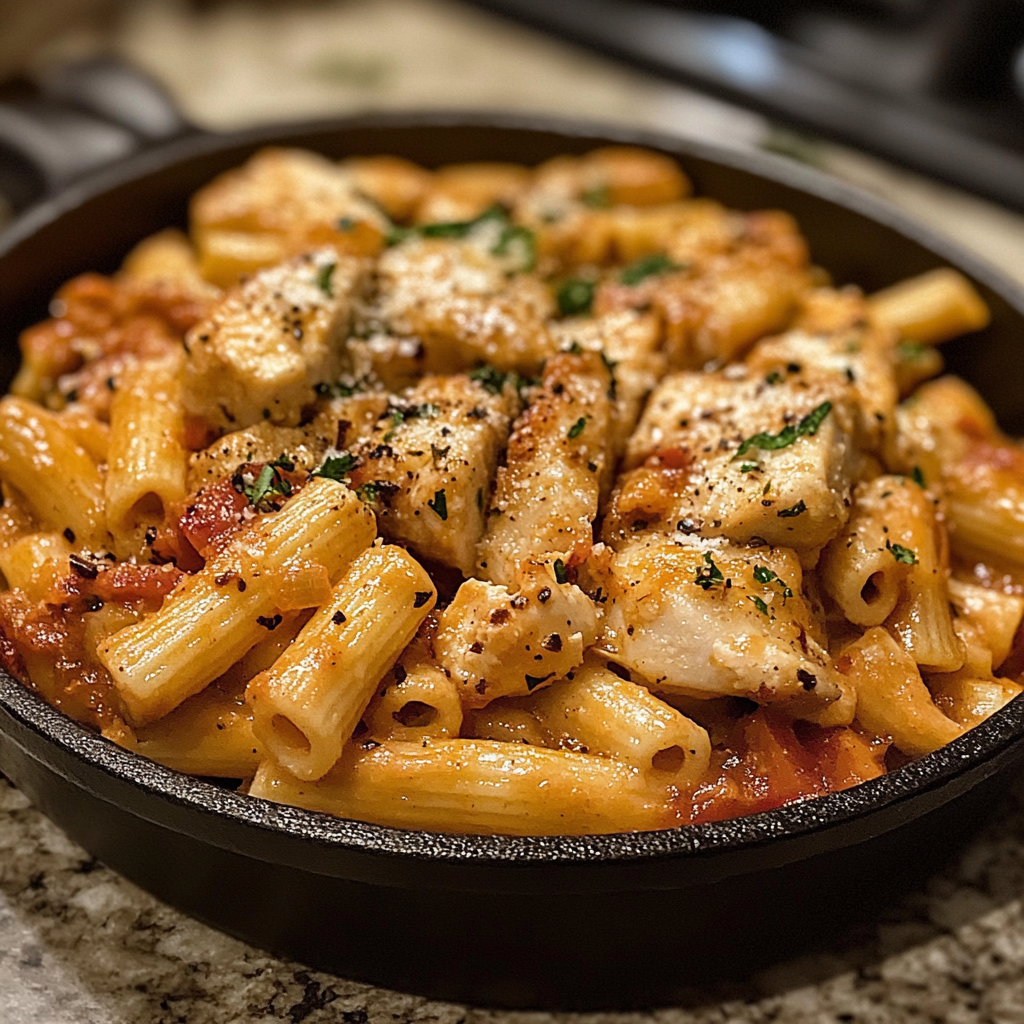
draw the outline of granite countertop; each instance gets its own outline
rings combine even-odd
[[[842,944],[762,972],[741,985],[694,993],[690,1005],[641,1014],[557,1014],[497,1012],[434,1002],[320,974],[264,954],[173,911],[98,864],[0,778],[0,1024],[327,1024],[415,1022],[446,1024],[630,1024],[650,1021],[677,1024],[1024,1024],[1024,777],[958,859],[920,891]],[[744,147],[765,145],[788,153],[879,193],[952,235],[1024,281],[1024,217],[841,147],[780,131],[760,117],[634,72],[446,0],[352,0],[303,4],[275,4],[250,0],[194,8],[174,0],[141,0],[101,27],[67,33],[36,56],[39,61],[111,46],[162,78],[194,121],[211,128],[380,107],[479,107],[539,110],[656,127]]]

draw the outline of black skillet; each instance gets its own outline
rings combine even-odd
[[[625,1007],[669,1004],[695,982],[725,973],[740,974],[804,948],[816,947],[859,916],[875,912],[937,867],[968,834],[1010,778],[1024,746],[1024,701],[1018,699],[974,730],[932,755],[853,790],[737,820],[654,833],[554,838],[480,837],[401,831],[261,802],[158,766],[91,734],[0,673],[0,769],[69,835],[105,863],[169,903],[233,935],[315,967],[394,988],[472,1003],[524,1007]],[[25,213],[0,238],[0,351],[11,374],[18,331],[46,315],[48,297],[70,276],[88,270],[112,271],[136,240],[169,224],[184,224],[188,197],[201,185],[268,143],[308,147],[334,157],[393,152],[429,166],[464,160],[537,161],[618,141],[653,146],[677,157],[702,193],[738,208],[782,207],[797,216],[819,263],[837,280],[874,289],[939,265],[956,265],[974,280],[994,312],[988,330],[946,348],[948,365],[981,389],[1007,429],[1024,433],[1024,291],[997,271],[887,205],[816,173],[770,156],[732,151],[675,137],[525,116],[465,114],[388,114],[296,126],[274,126],[226,136],[193,134],[163,144],[72,184]]]

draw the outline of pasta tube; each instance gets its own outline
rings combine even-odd
[[[8,396],[0,402],[0,477],[24,494],[36,515],[46,527],[69,536],[71,543],[93,548],[106,547],[106,529],[103,479],[89,454],[73,440],[54,415],[24,399]]]
[[[902,538],[902,534],[890,529],[890,520],[900,514],[899,506],[905,503],[902,491],[894,498],[894,489],[903,487],[900,478],[885,476],[857,487],[854,497],[854,509],[846,529],[824,549],[819,566],[825,588],[850,622],[865,627],[881,625],[895,609],[911,564],[893,555],[892,540]],[[907,547],[915,559],[917,554]]]
[[[600,666],[586,664],[529,701],[529,707],[557,744],[613,758],[635,766],[658,780],[680,785],[694,785],[709,765],[711,747],[707,731],[638,684],[628,681]]]
[[[912,656],[902,649],[884,629],[875,626],[844,650],[836,664],[852,683],[857,693],[856,718],[868,731],[880,736],[890,735],[896,747],[910,756],[919,756],[937,749],[959,736],[964,729],[938,710],[922,680]]]
[[[138,730],[136,752],[175,770],[205,776],[241,779],[250,778],[256,771],[262,757],[252,733],[252,711],[240,697],[227,695],[216,686],[211,686],[186,702],[156,723]]]
[[[297,777],[309,780],[324,776],[336,762],[382,678],[393,665],[435,603],[436,593],[428,575],[411,556],[398,546],[375,546],[361,555],[335,589],[331,601],[318,610],[275,664],[248,684],[247,696],[254,708],[254,734],[274,759]]]
[[[260,766],[249,795],[394,827],[452,832],[538,835],[589,834],[670,827],[676,821],[668,806],[668,791],[652,785],[638,769],[609,759],[575,752],[480,740],[453,739],[421,742],[389,742],[367,750],[352,749],[329,775],[317,783],[299,781],[269,760]]]
[[[10,588],[22,590],[31,600],[42,601],[52,596],[52,590],[59,580],[70,573],[69,557],[72,547],[62,535],[54,533],[33,533],[21,537],[8,546],[0,548],[0,569]]]
[[[181,359],[173,357],[136,366],[123,374],[111,402],[108,466],[105,488],[108,520],[113,532],[130,530],[141,522],[159,522],[166,507],[185,496],[187,453],[183,445],[184,415],[180,393]]]
[[[348,488],[331,480],[316,477],[277,513],[269,514],[243,530],[214,561],[186,580],[167,598],[159,611],[107,638],[97,649],[98,657],[112,675],[133,724],[141,725],[161,717],[226,671],[280,621],[274,617],[278,597],[274,577],[288,566],[306,561],[324,564],[333,579],[372,541],[375,531],[373,515]]]
[[[373,698],[364,716],[369,736],[377,740],[414,740],[429,736],[440,737],[458,736],[463,723],[463,711],[456,684],[435,662],[423,645],[414,640],[396,665],[391,676],[385,676],[377,693]]]
[[[990,317],[988,308],[973,286],[962,274],[950,268],[940,268],[903,281],[872,295],[868,301],[870,312],[875,321],[919,342],[933,344],[942,342],[967,332],[979,330],[988,324]]]

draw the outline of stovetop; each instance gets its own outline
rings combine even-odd
[[[1024,210],[1024,0],[708,0],[685,3],[671,0],[477,0],[482,5],[648,69],[706,89],[765,112],[775,118],[862,148]]]

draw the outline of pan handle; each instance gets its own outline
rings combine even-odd
[[[56,65],[39,77],[37,95],[0,103],[0,196],[17,212],[63,187],[76,178],[152,144],[194,131],[163,87],[139,69],[115,57],[98,57]]]

